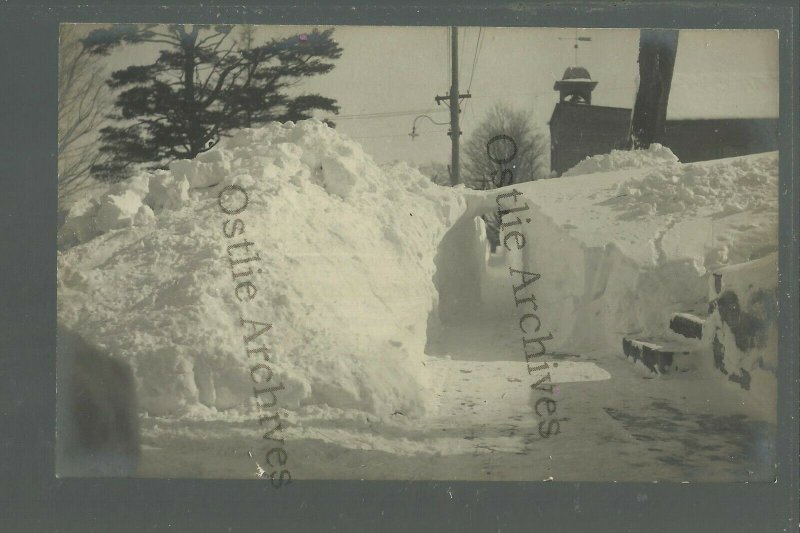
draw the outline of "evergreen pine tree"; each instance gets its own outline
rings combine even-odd
[[[342,50],[332,38],[333,29],[277,39],[256,45],[252,28],[246,28],[238,41],[231,25],[140,25],[122,24],[94,31],[82,41],[89,53],[106,55],[115,47],[124,44],[155,43],[163,46],[156,61],[147,65],[135,65],[113,72],[107,84],[118,92],[115,103],[116,113],[108,117],[115,123],[100,130],[101,150],[109,159],[92,167],[92,176],[105,181],[118,181],[129,177],[133,166],[144,163],[150,169],[163,168],[169,160],[192,158],[235,128],[252,127],[271,121],[294,121],[310,118],[315,110],[338,112],[335,100],[316,94],[293,94],[288,90],[305,77],[327,73],[335,67],[332,61],[340,57]]]

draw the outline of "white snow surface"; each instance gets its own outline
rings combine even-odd
[[[564,172],[562,176],[573,176],[627,169],[649,167],[673,163],[677,163],[678,159],[669,148],[653,142],[647,149],[637,150],[613,150],[607,154],[601,154],[588,157],[570,169]]]
[[[617,206],[629,212],[632,217],[685,212],[696,212],[701,209],[712,209],[717,216],[749,211],[777,211],[777,157],[740,158],[713,164],[662,165],[639,180],[633,180],[619,185]]]
[[[254,399],[249,370],[257,361],[246,353],[242,336],[253,331],[242,327],[241,317],[273,324],[264,337],[276,378],[286,388],[278,393],[280,407],[291,409],[314,403],[387,415],[399,410],[410,415],[424,412],[432,397],[423,363],[427,318],[435,299],[433,259],[442,236],[466,207],[464,198],[453,189],[436,186],[405,163],[380,169],[358,144],[314,120],[241,131],[191,161],[175,161],[168,171],[142,174],[114,188],[98,202],[80,207],[66,222],[82,243],[58,255],[58,318],[96,344],[129,361],[137,378],[141,409],[152,415],[185,415],[193,410],[247,409]],[[246,239],[254,243],[247,251],[261,256],[253,265],[261,270],[250,278],[259,291],[252,301],[238,301],[226,246]],[[217,201],[221,188],[238,184],[249,193],[249,207],[237,216],[222,214]],[[232,239],[223,234],[223,222],[240,218],[245,229]]]
[[[669,335],[668,323],[672,312],[704,312],[708,304],[707,279],[715,269],[757,259],[777,250],[778,154],[770,153],[689,164],[671,163],[512,185],[521,193],[516,206],[529,205],[529,210],[513,213],[530,219],[522,224],[527,244],[518,252],[512,240],[496,276],[485,278],[493,288],[483,294],[499,294],[507,316],[516,313],[510,292],[512,283],[520,284],[521,276],[510,278],[508,267],[541,275],[534,285],[538,316],[542,319],[541,335],[552,333],[549,349],[575,351],[604,347],[613,353],[620,352],[622,337],[661,338]],[[484,209],[492,209],[497,191],[487,197]],[[467,294],[468,286],[451,293]]]
[[[113,188],[98,201],[76,204],[66,222],[78,244],[58,254],[58,319],[132,364],[138,385],[141,409],[154,416],[212,417],[247,413],[254,403],[249,371],[255,360],[245,352],[241,316],[273,324],[265,336],[276,381],[284,385],[278,396],[279,407],[300,412],[307,408],[348,409],[391,418],[397,411],[411,417],[437,411],[437,384],[425,352],[427,334],[450,313],[514,324],[521,311],[515,306],[509,267],[541,274],[532,286],[543,335],[553,333],[547,351],[621,353],[621,336],[663,337],[673,312],[695,312],[708,306],[708,273],[718,268],[764,257],[777,249],[777,153],[681,165],[666,148],[610,155],[585,164],[585,174],[519,184],[492,192],[438,186],[404,163],[380,167],[356,143],[314,120],[241,131],[193,160],[173,162],[169,170],[143,174]],[[488,255],[483,224],[474,217],[497,209],[496,197],[519,189],[526,240],[524,250]],[[259,255],[253,280],[259,292],[250,303],[237,301],[226,246],[246,238]],[[221,188],[232,185],[242,186],[250,195],[247,210],[232,217],[221,212],[217,200]],[[239,217],[246,228],[233,239],[223,235],[223,222]],[[520,345],[511,348],[525,377],[524,353]]]

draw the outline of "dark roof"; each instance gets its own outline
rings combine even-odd
[[[591,119],[602,117],[612,117],[620,119],[624,121],[629,121],[632,111],[630,108],[623,108],[604,106],[575,104],[567,102],[568,103],[556,103],[549,123],[558,120],[572,121],[578,118]]]
[[[579,79],[591,79],[590,75],[588,70],[583,67],[577,66],[571,66],[566,69],[562,78],[562,80]]]

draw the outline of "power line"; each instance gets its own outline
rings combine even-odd
[[[450,45],[452,28],[448,27],[446,46],[447,66],[445,86],[449,86],[447,80],[452,69],[451,60]]]
[[[471,72],[468,85],[467,94],[471,94],[471,87],[474,77],[477,65],[479,54],[482,47],[482,41],[484,33],[482,27],[479,27],[478,35],[476,39],[475,48],[474,52],[472,65]],[[470,101],[465,102],[463,118],[466,120],[467,111],[469,110]]]
[[[402,137],[408,137],[408,134],[386,134],[384,135],[355,136],[350,136],[351,139],[368,139],[379,138]],[[449,131],[446,129],[439,129],[437,130],[430,130],[423,132],[415,134],[417,135],[427,135]]]
[[[449,38],[450,26],[447,29],[445,44],[444,48],[447,68],[444,74],[443,86],[446,87],[448,83],[448,78],[450,70],[450,64],[449,66],[450,57],[449,44],[450,36]]]
[[[467,93],[469,93],[471,88],[477,64],[480,51],[482,47],[483,35],[484,35],[483,28],[481,27],[478,34],[476,41],[471,73]]]
[[[473,98],[483,99],[484,98],[492,98],[514,96],[531,96],[535,98],[539,98],[552,97],[552,93],[541,93],[523,92],[518,93],[513,93],[491,94],[485,94],[477,96],[473,96]]]
[[[499,97],[518,96],[531,96],[536,99],[541,98],[555,98],[556,93],[548,92],[544,93],[524,92],[517,92],[515,93],[485,94],[481,94],[476,96],[472,96],[473,99],[495,98]],[[629,87],[625,85],[620,85],[618,86],[606,86],[605,90],[616,89],[626,89]]]
[[[463,30],[461,38],[461,50],[465,50],[466,40],[466,36],[468,28],[469,27],[465,27]],[[463,72],[463,68],[464,54],[463,54],[459,56],[459,73]]]
[[[467,100],[464,105],[464,110],[461,117],[462,121],[466,123],[466,120],[467,112],[469,108],[470,100]]]
[[[434,109],[420,110],[389,111],[381,112],[375,112],[344,115],[334,115],[330,117],[332,120],[363,119],[386,118],[391,118],[417,114],[422,114],[442,112],[445,110],[433,108]]]

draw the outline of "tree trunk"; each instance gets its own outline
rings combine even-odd
[[[651,143],[660,141],[663,137],[670,89],[678,43],[678,30],[665,30],[643,29],[640,34],[639,63],[640,81],[632,117],[630,143],[634,149],[647,149]]]
[[[186,33],[185,29],[181,29],[182,46],[184,54],[183,71],[184,81],[184,111],[187,121],[188,144],[190,151],[189,157],[192,158],[201,152],[205,145],[204,133],[197,115],[199,108],[195,84],[195,75],[196,45],[199,32],[198,28],[194,26],[191,33]]]

